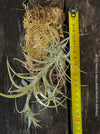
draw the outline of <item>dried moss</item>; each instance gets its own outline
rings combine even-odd
[[[57,7],[42,7],[38,6],[40,7],[36,7],[30,10],[26,10],[26,12],[24,18],[23,24],[26,31],[25,34],[25,44],[23,48],[24,51],[27,52],[27,55],[32,58],[39,59],[43,59],[47,57],[47,55],[44,49],[45,48],[47,48],[51,41],[52,43],[53,41],[53,39],[59,40],[64,37],[63,34],[63,30],[62,30],[64,19],[64,15],[63,10]]]

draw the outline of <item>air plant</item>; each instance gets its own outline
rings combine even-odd
[[[19,113],[24,113],[24,114],[28,119],[28,128],[30,128],[32,121],[35,127],[39,127],[41,126],[37,123],[39,122],[36,118],[36,117],[38,113],[33,113],[29,105],[29,102],[31,98],[32,93],[33,94],[37,102],[43,106],[44,107],[41,111],[46,109],[47,108],[56,108],[56,112],[59,105],[65,108],[64,103],[67,98],[66,94],[67,90],[66,85],[66,80],[70,82],[71,80],[69,76],[68,76],[66,72],[68,68],[68,66],[66,66],[66,62],[67,62],[77,69],[70,61],[69,57],[70,55],[71,49],[71,47],[69,51],[66,51],[66,47],[70,38],[72,38],[73,37],[64,38],[63,34],[63,30],[64,14],[62,9],[55,7],[40,7],[40,6],[30,10],[26,10],[23,23],[24,23],[24,27],[26,31],[25,34],[25,42],[24,46],[22,46],[23,53],[25,58],[25,62],[19,59],[15,59],[18,61],[28,70],[29,74],[17,73],[10,65],[8,59],[7,60],[7,66],[9,77],[13,85],[17,89],[13,90],[10,90],[11,95],[0,93],[1,96],[9,98],[17,98],[22,96],[27,95],[25,105],[22,111],[20,112],[17,107],[17,106],[16,102],[16,108]],[[12,73],[19,78],[23,80],[27,83],[26,86],[19,86],[14,80]]]
[[[66,74],[67,66],[65,66],[65,62],[67,61],[70,64],[75,67],[70,61],[69,59],[70,53],[70,51],[65,54],[65,48],[67,44],[70,37],[67,38],[61,41],[54,40],[50,45],[50,47],[43,49],[48,53],[49,57],[49,58],[43,61],[40,61],[27,56],[24,52],[24,54],[26,58],[35,64],[41,66],[38,68],[33,66],[31,69],[31,71],[30,75],[26,76],[20,73],[16,73],[12,68],[10,65],[8,59],[7,62],[7,66],[10,79],[12,83],[16,88],[16,90],[11,90],[10,93],[16,93],[13,95],[6,95],[2,93],[0,93],[1,96],[9,98],[16,98],[20,97],[24,95],[28,95],[27,96],[26,102],[24,108],[21,112],[21,113],[25,113],[25,116],[28,117],[28,125],[30,128],[31,122],[33,122],[35,126],[40,126],[37,124],[38,120],[34,116],[38,114],[33,114],[29,106],[29,101],[31,97],[32,92],[38,103],[45,107],[41,110],[43,110],[47,108],[56,108],[56,111],[58,106],[62,106],[62,107],[66,108],[63,103],[64,103],[67,98],[66,93],[66,80],[67,78],[70,82],[70,77]],[[14,80],[12,74],[11,76],[11,72],[18,77],[25,80],[26,81],[30,81],[30,84],[24,87],[17,85]],[[19,60],[23,65],[24,67],[28,69],[27,64],[27,62],[22,62],[24,61]],[[54,105],[50,105],[52,101]],[[39,96],[41,96],[42,99],[41,100]]]

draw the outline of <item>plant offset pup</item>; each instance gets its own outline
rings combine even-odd
[[[21,62],[23,66],[27,69],[29,73],[28,75],[15,72],[10,65],[8,59],[7,62],[7,66],[10,79],[12,83],[16,88],[16,90],[10,90],[10,93],[15,93],[11,95],[5,95],[7,94],[0,93],[1,96],[9,98],[16,98],[20,97],[24,95],[27,95],[26,102],[24,108],[20,113],[24,113],[27,118],[28,116],[28,127],[29,129],[32,122],[33,122],[35,126],[39,126],[38,121],[34,116],[38,114],[33,113],[30,107],[29,108],[29,103],[32,93],[36,99],[37,102],[44,106],[43,110],[47,108],[56,108],[56,112],[57,111],[57,107],[60,106],[65,107],[63,103],[67,99],[66,94],[66,78],[69,82],[70,81],[70,77],[66,74],[67,66],[64,65],[66,61],[73,66],[74,66],[70,61],[69,59],[70,51],[68,52],[65,51],[66,46],[70,37],[64,39],[63,32],[64,15],[63,10],[57,7],[42,7],[40,6],[33,8],[30,10],[26,10],[23,23],[25,30],[25,43],[23,47],[22,45],[23,53],[26,61],[22,61],[18,59],[17,60]],[[18,77],[22,79],[27,82],[26,86],[20,86],[16,84],[13,78],[12,73]],[[16,107],[16,108],[18,112],[17,105]],[[50,103],[53,102],[53,105]]]

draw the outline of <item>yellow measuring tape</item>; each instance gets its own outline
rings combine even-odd
[[[72,105],[72,114],[73,130],[73,134],[82,134],[82,122],[81,105],[81,88],[80,84],[81,85],[80,73],[79,69],[80,70],[80,52],[79,35],[79,19],[78,10],[77,8],[73,9],[70,8],[69,11],[69,30],[70,36],[74,36],[70,39],[70,47],[71,51],[70,56],[70,60],[76,68],[75,68],[71,65],[70,69],[71,79],[71,89]],[[78,69],[76,69],[77,67]]]

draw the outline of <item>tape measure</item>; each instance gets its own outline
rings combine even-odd
[[[72,106],[72,114],[73,134],[82,134],[82,121],[81,104],[81,85],[80,87],[81,83],[80,73],[79,69],[80,70],[80,52],[79,35],[79,19],[78,10],[77,8],[73,9],[70,8],[69,11],[69,30],[70,36],[73,36],[70,39],[70,47],[71,51],[70,56],[70,60],[72,63],[76,68],[74,68],[71,64],[70,66],[71,82],[71,90]],[[78,69],[76,69],[77,67]]]

